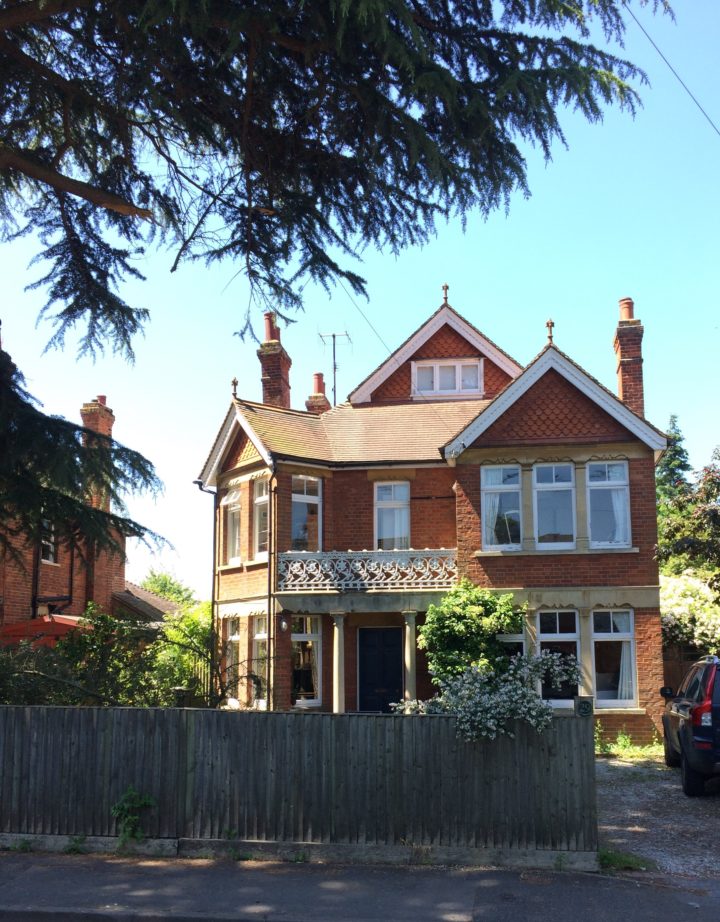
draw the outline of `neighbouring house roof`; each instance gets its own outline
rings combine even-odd
[[[550,370],[554,370],[650,448],[657,452],[664,450],[667,443],[665,434],[629,409],[627,405],[554,345],[548,344],[514,381],[510,382],[486,407],[482,412],[454,437],[443,445],[444,457],[456,458],[496,421],[524,394]]]
[[[58,640],[77,628],[88,629],[80,617],[57,614],[51,614],[4,626],[0,630],[0,646],[13,646],[23,641],[31,641],[33,646],[47,646],[54,647]]]
[[[348,399],[353,405],[370,401],[373,392],[398,369],[439,330],[446,324],[462,336],[483,355],[490,359],[513,379],[522,372],[522,366],[475,327],[462,317],[448,304],[444,304],[413,334],[351,392]]]
[[[123,591],[113,593],[113,610],[116,614],[118,607],[146,621],[155,622],[163,620],[164,615],[177,611],[179,607],[177,603],[160,596],[126,580],[125,587]]]

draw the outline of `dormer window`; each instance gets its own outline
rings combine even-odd
[[[440,396],[480,396],[483,390],[482,371],[482,360],[478,359],[471,360],[439,361],[424,361],[412,362],[412,396],[417,397]]]

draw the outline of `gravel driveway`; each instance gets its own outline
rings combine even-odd
[[[683,878],[712,878],[720,880],[720,777],[706,784],[706,796],[691,798],[683,794],[680,785],[679,769],[671,769],[658,762],[625,762],[620,759],[597,759],[597,789],[600,848],[629,852],[654,862],[660,872]]]

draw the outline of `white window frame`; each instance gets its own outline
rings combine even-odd
[[[586,469],[586,476],[588,528],[589,543],[591,548],[623,548],[630,547],[632,542],[630,510],[629,467],[627,461],[596,461],[588,462]],[[593,541],[592,534],[592,514],[591,491],[608,489],[624,489],[625,495],[626,522],[628,539],[625,543],[615,542],[607,542]],[[625,481],[609,481],[590,483],[590,467],[610,464],[623,465],[625,470]]]
[[[534,465],[532,474],[533,494],[534,536],[536,548],[540,550],[570,550],[576,548],[577,534],[576,488],[575,466],[573,462],[549,462]],[[570,491],[571,495],[572,541],[568,542],[540,542],[539,534],[538,493],[548,491],[562,491]],[[569,467],[571,474],[570,482],[539,484],[537,480],[537,471],[545,468]]]
[[[241,563],[241,513],[240,488],[229,489],[221,500],[220,504],[222,512],[222,565],[234,566]],[[230,550],[230,534],[235,532],[237,554],[231,555]]]
[[[290,616],[291,628],[291,649],[294,642],[310,641],[315,645],[317,665],[317,677],[316,698],[297,700],[292,707],[299,708],[319,707],[322,703],[322,623],[320,616],[299,615],[295,617],[310,618],[315,629],[311,632],[292,632],[292,616]],[[292,658],[291,660],[291,673],[292,671]]]
[[[255,560],[266,560],[268,556],[267,546],[265,550],[259,550],[260,541],[259,524],[260,508],[264,506],[267,513],[266,543],[269,547],[269,534],[270,530],[269,511],[269,478],[262,478],[253,481],[253,556]],[[258,490],[262,484],[265,488],[265,492],[259,495]]]
[[[630,608],[614,609],[594,609],[591,614],[592,678],[596,709],[609,708],[628,708],[637,706],[638,684],[635,633],[634,610]],[[596,642],[600,643],[609,641],[622,642],[629,642],[630,646],[631,666],[633,689],[633,696],[629,698],[599,699],[597,691],[595,652]],[[595,627],[595,613],[606,613],[611,615],[618,614],[629,614],[630,628],[629,632],[596,632]]]
[[[411,490],[410,481],[402,480],[393,480],[391,481],[379,481],[374,483],[374,507],[373,511],[374,525],[374,541],[373,546],[374,550],[383,550],[378,547],[379,536],[378,521],[378,513],[380,509],[397,508],[407,508],[408,512],[408,534],[407,536],[408,548],[397,548],[393,550],[408,550],[411,546]],[[388,486],[394,487],[398,485],[407,485],[408,497],[407,501],[395,500],[378,500],[378,491],[379,487]],[[391,549],[384,549],[391,553]]]
[[[424,360],[411,362],[411,396],[416,399],[432,396],[482,397],[484,392],[484,362],[482,358],[470,359]],[[456,387],[452,389],[440,389],[439,384],[439,370],[441,366],[446,367],[451,366],[455,368],[455,375]],[[462,383],[462,367],[477,367],[478,387],[469,389],[456,386]],[[419,390],[417,383],[417,371],[424,368],[433,368],[433,390]]]
[[[522,468],[518,465],[483,465],[481,469],[481,545],[483,550],[519,550],[522,546],[523,527],[522,504]],[[486,496],[491,493],[517,493],[518,499],[518,511],[520,526],[520,537],[518,543],[498,544],[485,544],[485,528]],[[493,470],[517,470],[519,482],[515,485],[485,485],[486,472]]]
[[[255,666],[259,659],[257,647],[258,643],[265,642],[266,661],[263,667],[266,671],[267,659],[269,654],[268,639],[268,619],[267,615],[254,615],[252,618],[252,648],[251,671],[255,673]],[[252,705],[255,710],[267,710],[267,697],[263,698],[254,698],[254,684],[251,680],[253,700]],[[267,683],[267,673],[260,676],[262,683]],[[267,691],[265,688],[265,693],[267,696]]]
[[[538,611],[536,618],[537,656],[541,654],[543,642],[575,642],[575,657],[578,663],[581,664],[580,623],[579,614],[577,609],[550,609]],[[575,621],[575,631],[571,633],[567,632],[541,633],[541,616],[549,614],[555,614],[557,623],[559,614],[573,614]],[[554,708],[574,708],[574,699],[557,699],[544,699]]]
[[[317,506],[318,526],[318,548],[308,548],[309,551],[320,552],[323,546],[322,541],[322,514],[323,510],[322,497],[322,489],[323,485],[322,478],[306,475],[299,475],[293,474],[291,477],[291,507],[296,501],[305,504],[314,504]],[[294,492],[295,480],[302,480],[305,486],[310,481],[317,483],[318,488],[318,492],[317,496]],[[292,528],[292,507],[291,509],[291,530]],[[293,537],[291,533],[291,551]]]
[[[58,542],[56,530],[54,524],[47,519],[42,519],[41,526],[42,530],[40,540],[40,559],[42,563],[53,565],[58,565]]]

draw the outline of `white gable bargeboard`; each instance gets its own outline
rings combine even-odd
[[[533,363],[501,392],[489,406],[452,440],[444,446],[444,455],[448,460],[455,459],[498,419],[549,370],[554,370],[655,452],[666,449],[666,439],[656,430],[630,410],[621,402],[553,346],[548,346]]]
[[[349,399],[352,404],[366,403],[371,400],[372,393],[407,361],[434,335],[444,326],[448,325],[491,361],[512,378],[516,378],[522,371],[522,367],[502,351],[459,315],[447,304],[441,308],[398,349],[349,395]]]

